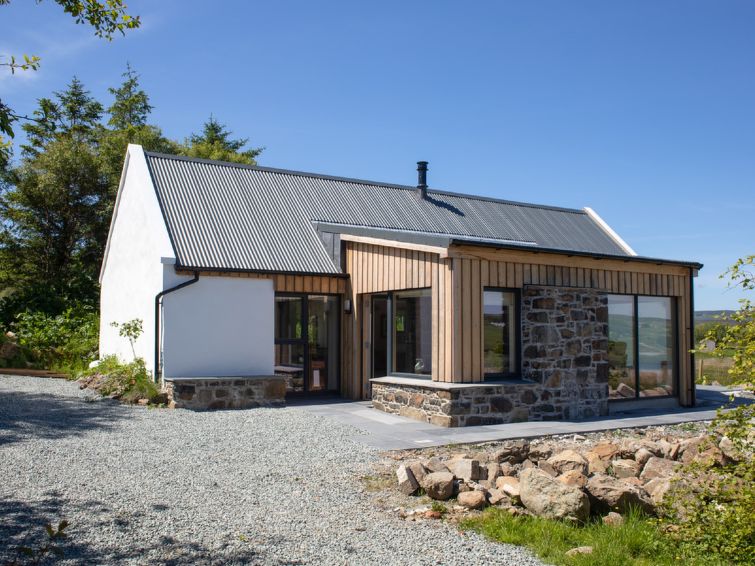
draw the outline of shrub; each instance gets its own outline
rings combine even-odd
[[[87,387],[97,390],[100,394],[122,400],[126,402],[133,403],[141,399],[147,399],[152,403],[158,403],[163,402],[161,395],[150,374],[147,370],[143,358],[138,358],[129,363],[121,363],[116,356],[111,355],[104,357],[95,368],[87,369],[82,372],[80,379]]]
[[[725,437],[728,444],[726,451],[727,458],[722,465],[717,462],[700,458],[684,467],[682,476],[675,488],[675,496],[672,502],[666,506],[663,519],[672,535],[684,546],[692,548],[697,552],[715,554],[731,564],[755,564],[755,464],[753,460],[753,442],[755,410],[755,405],[743,405],[731,410],[721,410],[714,421],[710,439],[700,449],[705,450],[721,444],[721,440]]]
[[[19,345],[25,350],[33,365],[51,369],[73,372],[86,368],[90,362],[97,358],[98,344],[99,320],[96,312],[92,307],[78,306],[69,308],[59,315],[50,315],[37,311],[28,311],[18,314],[12,327],[17,336]]]

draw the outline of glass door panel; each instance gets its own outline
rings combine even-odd
[[[308,321],[307,328],[309,361],[307,391],[318,391],[335,390],[338,386],[338,319],[339,313],[338,298],[333,296],[308,296]]]
[[[385,296],[372,296],[372,335],[371,339],[372,347],[372,377],[383,377],[389,374],[387,365],[388,357],[388,298]]]

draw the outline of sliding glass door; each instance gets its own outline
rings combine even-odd
[[[325,295],[295,295],[281,294],[275,296],[275,375],[285,375],[288,393],[312,393],[338,390],[339,367],[339,301],[337,296]]]

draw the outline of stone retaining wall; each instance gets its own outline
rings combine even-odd
[[[487,384],[456,384],[422,383],[419,379],[410,384],[401,379],[382,378],[372,381],[372,396],[374,408],[433,424],[448,427],[499,424],[522,421],[563,420],[578,420],[608,414],[608,360],[607,295],[590,289],[547,287],[526,287],[521,294],[522,380]]]
[[[250,377],[208,378],[165,380],[165,387],[175,407],[196,410],[231,409],[243,409],[259,407],[279,407],[285,404],[286,387],[284,378],[280,376],[256,376]]]

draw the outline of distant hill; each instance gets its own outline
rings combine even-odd
[[[704,311],[695,311],[695,323],[699,324],[707,322],[721,322],[716,318],[722,315],[728,317],[736,311],[730,310],[706,310]]]

